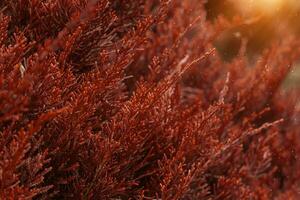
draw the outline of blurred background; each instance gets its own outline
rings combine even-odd
[[[237,24],[221,32],[214,44],[224,61],[230,61],[237,55],[244,41],[246,41],[245,48],[245,52],[249,62],[255,62],[259,55],[275,41],[281,41],[291,37],[295,37],[300,39],[300,0],[207,0],[205,5],[208,19],[215,22],[221,18],[230,21],[240,21]],[[294,67],[287,79],[284,85],[285,88],[295,88],[300,86],[300,57],[299,62]]]

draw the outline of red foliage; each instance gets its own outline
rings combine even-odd
[[[300,123],[299,92],[285,91],[280,87],[300,52],[300,42],[287,36],[284,41],[279,41],[263,53],[257,63],[250,65],[244,57],[242,48],[239,56],[230,63],[224,63],[215,52],[212,43],[222,28],[228,26],[223,22],[215,25],[206,20],[204,5],[202,0],[163,0],[159,1],[153,0],[51,0],[42,1],[32,0],[2,0],[0,6],[0,199],[174,199],[299,199],[300,160],[299,127]]]

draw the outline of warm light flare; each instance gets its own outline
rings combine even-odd
[[[254,1],[253,1],[255,5],[253,6],[256,6],[258,10],[259,9],[263,11],[270,12],[276,12],[276,10],[278,10],[282,7],[284,0],[256,0]]]
[[[240,0],[238,1],[233,1],[244,14],[247,15],[255,13],[270,14],[274,14],[279,10],[281,9],[285,1],[286,0]]]

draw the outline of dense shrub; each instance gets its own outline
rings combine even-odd
[[[270,48],[264,51],[255,64],[249,64],[244,56],[246,43],[244,39],[238,56],[229,63],[224,63],[215,51],[212,44],[221,31],[239,22],[230,23],[221,18],[215,23],[206,20],[203,0],[146,0],[44,0],[1,0],[0,6],[0,199],[209,199],[299,199],[300,162],[298,158],[300,154],[300,126],[299,92],[282,90],[281,85],[300,53],[299,42],[287,34],[283,40],[274,42]]]

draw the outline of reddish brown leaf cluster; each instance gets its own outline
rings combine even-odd
[[[240,55],[230,63],[224,63],[215,52],[212,43],[223,28],[229,26],[222,22],[214,24],[206,20],[204,1],[200,0],[89,0],[1,0],[0,6],[0,199],[161,199],[165,200],[190,199],[298,199],[300,187],[300,134],[300,123],[299,92],[285,91],[280,87],[300,53],[300,42],[287,36],[283,41],[279,41],[263,53],[256,63],[251,66],[243,56],[245,49],[241,48]]]

